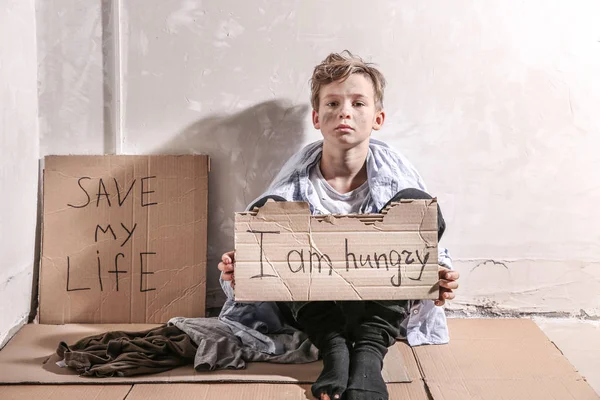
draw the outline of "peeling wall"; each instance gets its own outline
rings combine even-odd
[[[34,253],[34,242],[36,230],[38,170],[38,134],[37,117],[35,17],[33,0],[12,0],[4,3],[0,10],[0,349],[22,324],[26,323],[30,308]]]
[[[128,154],[197,152],[211,154],[209,239],[208,306],[220,303],[216,264],[220,253],[233,247],[233,214],[264,189],[281,164],[303,145],[320,137],[310,124],[308,81],[313,67],[331,51],[349,49],[379,64],[389,82],[385,102],[387,117],[384,129],[374,134],[408,156],[423,175],[431,193],[438,197],[449,227],[442,243],[449,248],[462,275],[459,296],[450,307],[456,310],[491,310],[600,316],[600,213],[594,210],[600,199],[600,73],[600,3],[590,0],[572,2],[539,0],[492,2],[455,1],[438,3],[399,1],[362,2],[351,0],[333,8],[327,1],[199,1],[98,0],[83,8],[74,0],[62,0],[51,6],[39,3],[41,153],[100,153],[114,150]]]

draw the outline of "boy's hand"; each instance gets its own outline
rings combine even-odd
[[[440,266],[438,267],[439,277],[439,296],[438,300],[435,300],[435,305],[440,306],[444,305],[446,300],[451,300],[455,298],[455,293],[454,295],[453,290],[458,288],[458,282],[455,281],[459,278],[459,272],[452,270]]]
[[[231,281],[231,286],[234,287],[235,283],[234,275],[235,259],[235,251],[230,251],[222,254],[222,261],[219,263],[218,268],[222,273],[222,279],[226,281]]]

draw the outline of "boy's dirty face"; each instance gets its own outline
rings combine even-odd
[[[320,129],[326,142],[339,148],[344,149],[352,148],[363,143],[367,143],[372,130],[379,130],[383,124],[385,113],[375,107],[374,88],[370,78],[362,74],[352,74],[346,80],[333,82],[321,87],[319,99],[320,103],[318,111],[313,110],[312,116],[315,129]]]

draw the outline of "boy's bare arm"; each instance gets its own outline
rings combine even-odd
[[[223,254],[221,261],[218,266],[218,268],[222,273],[222,279],[226,281],[231,281],[231,286],[234,287],[235,283],[234,275],[235,259],[235,251],[230,251]]]

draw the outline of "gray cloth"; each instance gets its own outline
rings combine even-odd
[[[245,368],[247,362],[301,363],[312,362],[318,360],[318,350],[309,340],[306,334],[294,328],[284,325],[280,326],[277,333],[265,331],[264,336],[274,343],[279,345],[279,354],[271,354],[260,351],[254,347],[245,345],[226,323],[216,318],[194,318],[174,317],[167,324],[175,326],[187,334],[198,347],[194,362],[195,370],[236,369]]]
[[[269,354],[277,355],[283,353],[284,349],[283,344],[273,340],[273,338],[268,336],[267,333],[281,332],[284,326],[283,318],[277,305],[273,302],[266,302],[244,303],[235,302],[229,295],[218,318],[229,326],[237,337],[247,346],[254,350]]]

